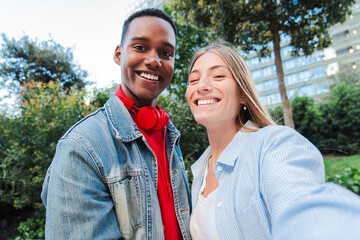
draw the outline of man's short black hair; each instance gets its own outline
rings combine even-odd
[[[168,22],[172,27],[176,37],[177,32],[176,27],[170,16],[161,10],[154,8],[149,8],[141,10],[140,10],[132,14],[124,21],[121,38],[121,45],[122,45],[126,35],[127,34],[130,23],[136,18],[148,16],[153,16],[158,17]]]

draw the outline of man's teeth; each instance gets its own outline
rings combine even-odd
[[[198,100],[198,106],[202,105],[206,105],[215,104],[217,101],[214,99],[206,99],[202,100]]]
[[[158,81],[159,77],[160,76],[154,75],[153,75],[145,73],[142,72],[140,75],[142,77],[150,80],[154,80]]]

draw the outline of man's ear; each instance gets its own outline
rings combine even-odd
[[[116,64],[120,65],[121,61],[121,47],[122,46],[118,45],[117,46],[114,53],[114,60]]]

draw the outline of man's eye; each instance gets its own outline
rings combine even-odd
[[[173,54],[171,52],[165,51],[161,54],[164,56],[168,58],[173,56]]]
[[[137,45],[133,46],[133,48],[139,51],[144,51],[145,49],[145,47],[141,45]]]

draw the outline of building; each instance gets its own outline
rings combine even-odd
[[[327,81],[327,77],[336,73],[339,71],[340,66],[350,66],[350,69],[360,69],[360,1],[358,0],[353,6],[352,13],[343,24],[336,24],[328,30],[333,42],[330,47],[322,51],[316,51],[312,56],[305,56],[293,57],[290,55],[292,48],[289,44],[290,38],[286,37],[282,37],[281,41],[281,54],[283,62],[284,78],[288,96],[290,99],[295,96],[314,96],[323,94],[329,92]],[[256,54],[248,55],[246,60],[251,70],[262,103],[266,105],[271,105],[280,103],[281,99],[278,87],[274,53],[272,52],[271,57],[261,58],[257,57]]]
[[[168,1],[166,0],[137,0],[125,9],[125,18],[126,18],[132,14],[133,12],[147,8],[157,8],[162,9],[162,6]]]

